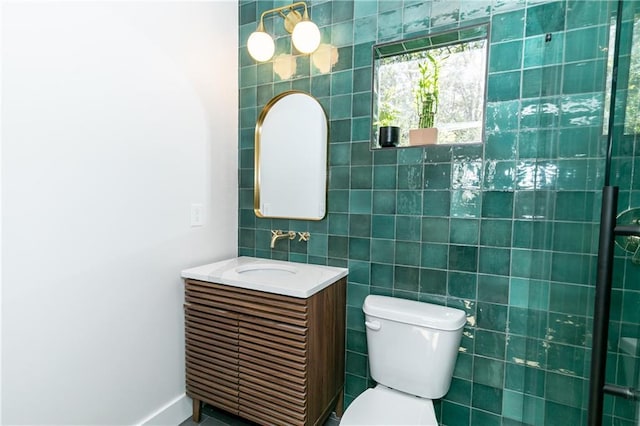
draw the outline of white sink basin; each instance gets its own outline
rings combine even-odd
[[[235,268],[236,272],[245,276],[257,276],[263,274],[268,274],[274,277],[280,277],[285,279],[289,278],[289,274],[298,274],[298,269],[292,266],[287,265],[263,263],[251,263]]]
[[[182,277],[256,290],[302,298],[307,298],[347,275],[348,269],[327,266],[297,263],[248,257],[239,257],[188,269],[181,272]]]

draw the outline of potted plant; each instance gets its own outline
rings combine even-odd
[[[414,93],[418,116],[418,129],[411,129],[409,136],[410,145],[416,145],[433,144],[437,142],[437,128],[434,127],[435,114],[437,113],[439,92],[438,87],[439,69],[439,65],[436,59],[430,54],[426,54],[425,61],[418,64],[419,72],[418,83]]]
[[[390,103],[383,103],[379,109],[378,120],[375,124],[379,125],[378,132],[378,142],[381,147],[390,147],[397,146],[399,142],[400,132],[400,127],[394,125],[398,112]]]

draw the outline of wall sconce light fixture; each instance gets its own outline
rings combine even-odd
[[[316,24],[311,21],[308,12],[306,2],[297,2],[290,5],[272,9],[266,11],[261,14],[259,24],[255,32],[250,35],[247,43],[247,47],[250,55],[256,60],[262,62],[267,61],[272,58],[275,51],[275,44],[273,39],[265,30],[263,20],[265,15],[272,13],[279,13],[284,19],[284,26],[287,32],[292,33],[292,43],[299,52],[306,54],[313,53],[318,47],[320,43],[320,32]],[[304,7],[304,11],[302,15],[294,9]],[[285,14],[286,10],[290,11]]]

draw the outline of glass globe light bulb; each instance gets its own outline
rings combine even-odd
[[[258,29],[249,36],[247,43],[247,47],[250,55],[256,60],[262,62],[267,61],[272,58],[275,51],[275,43],[271,36],[265,32]]]
[[[292,35],[292,41],[296,49],[300,52],[306,54],[312,53],[317,49],[320,44],[321,37],[320,32],[316,24],[309,20],[303,20],[294,27]]]

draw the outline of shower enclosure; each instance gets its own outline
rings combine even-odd
[[[634,207],[631,200],[625,200],[628,208],[618,214],[620,186],[611,183],[612,159],[615,140],[629,144],[637,132],[637,111],[639,100],[634,92],[637,78],[637,67],[638,15],[635,7],[625,9],[624,3],[619,2],[616,9],[614,30],[610,34],[611,65],[610,69],[609,102],[604,184],[602,198],[595,294],[595,302],[589,394],[588,424],[595,426],[601,424],[605,407],[605,397],[623,398],[627,401],[613,399],[608,405],[613,407],[609,418],[621,417],[614,422],[625,421],[640,424],[636,408],[639,394],[636,361],[638,341],[637,332],[632,335],[627,335],[633,330],[627,325],[617,325],[624,318],[617,314],[624,311],[611,306],[614,284],[614,267],[626,269],[626,261],[630,259],[633,264],[640,265],[640,207]],[[629,305],[628,301],[633,297],[633,293],[623,292],[619,301],[616,293],[615,304],[621,303],[629,311],[637,310],[638,306]],[[609,332],[614,336],[613,345],[618,348],[615,370],[609,360]],[[633,278],[633,267],[629,275],[623,274],[622,288],[634,289],[632,285],[626,286],[626,281]],[[617,245],[622,252],[621,262],[615,262]],[[616,115],[622,113],[622,120],[617,120]],[[607,375],[608,369],[617,373]],[[620,180],[621,174],[616,172],[616,177]],[[627,320],[632,319],[627,312]],[[623,102],[618,103],[619,95]],[[622,84],[618,91],[618,82]]]
[[[615,14],[615,31],[610,32],[610,65],[609,104],[605,161],[605,171],[600,224],[592,351],[590,375],[588,424],[593,426],[605,423],[640,425],[640,415],[638,408],[640,381],[638,366],[638,311],[640,307],[637,291],[640,265],[640,206],[637,192],[638,188],[636,153],[637,145],[637,135],[640,131],[638,84],[640,80],[640,8],[637,2],[618,2]],[[630,162],[629,155],[633,160],[630,171],[624,164]]]
[[[638,395],[640,372],[640,238],[634,235],[640,230],[640,137],[640,1],[569,1],[547,3],[526,9],[526,31],[536,26],[542,29],[540,38],[525,42],[519,120],[512,258],[512,278],[510,309],[521,314],[521,320],[510,312],[506,380],[521,380],[521,393],[507,391],[504,399],[514,398],[519,411],[511,418],[525,424],[542,425],[639,425]]]

